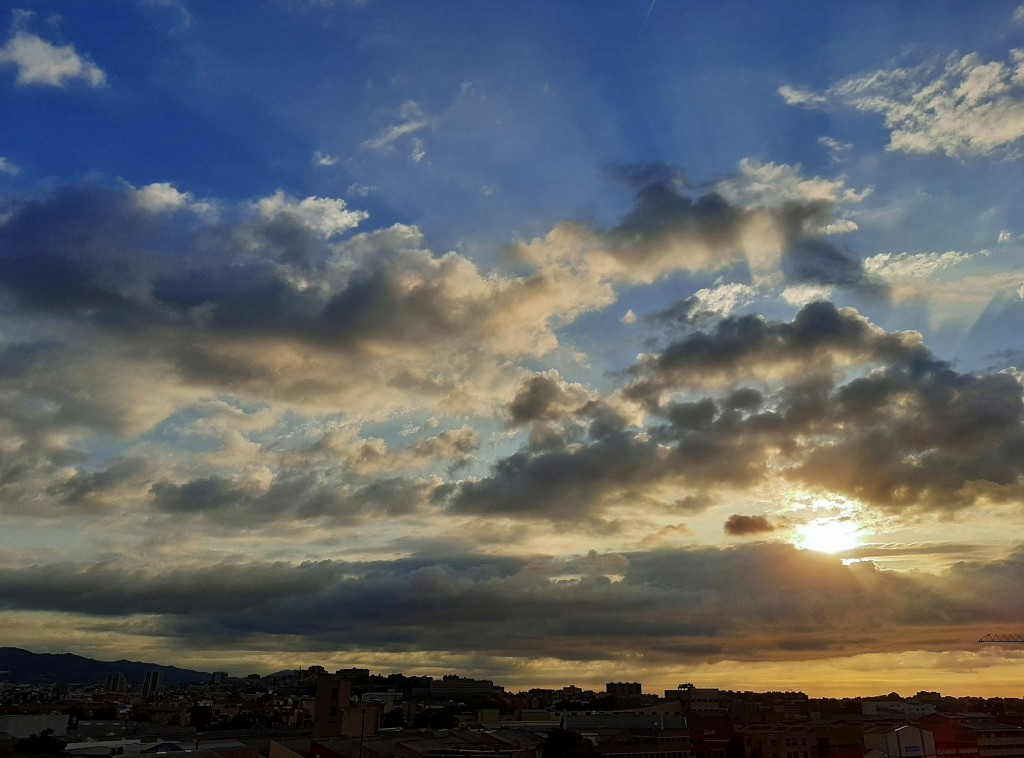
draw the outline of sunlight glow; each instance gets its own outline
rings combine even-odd
[[[852,549],[861,545],[861,527],[856,522],[844,519],[831,519],[825,518],[816,520],[797,526],[796,531],[798,538],[797,547],[827,553],[835,553]]]

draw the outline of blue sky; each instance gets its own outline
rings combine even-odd
[[[915,687],[992,695],[1013,690],[1023,663],[1014,650],[979,651],[978,636],[1019,628],[1024,483],[1022,151],[1024,147],[1024,6],[1012,3],[363,2],[333,0],[71,2],[24,0],[0,17],[0,539],[0,630],[8,645],[152,659],[209,669],[269,670],[319,663],[436,674],[459,669],[515,686],[641,680],[655,690],[684,678],[724,687],[799,687],[819,694],[899,690],[893,671]]]

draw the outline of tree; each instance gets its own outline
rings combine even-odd
[[[600,755],[593,743],[576,732],[562,729],[558,729],[549,733],[543,745],[543,758],[596,758]]]
[[[53,737],[53,729],[47,729],[39,734],[33,734],[26,738],[19,740],[15,743],[14,750],[15,755],[27,754],[49,756],[63,755],[66,741]]]

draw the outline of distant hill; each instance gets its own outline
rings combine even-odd
[[[101,661],[67,653],[60,654],[34,653],[20,648],[0,647],[0,682],[35,683],[102,682],[108,673],[124,673],[128,682],[142,682],[146,671],[162,671],[164,683],[169,685],[193,682],[208,682],[211,676],[210,672],[202,672],[145,662],[123,660],[113,661]]]

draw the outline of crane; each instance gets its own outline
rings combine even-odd
[[[985,644],[1024,644],[1024,634],[1008,633],[998,633],[994,634],[986,634],[978,640],[978,643]]]

